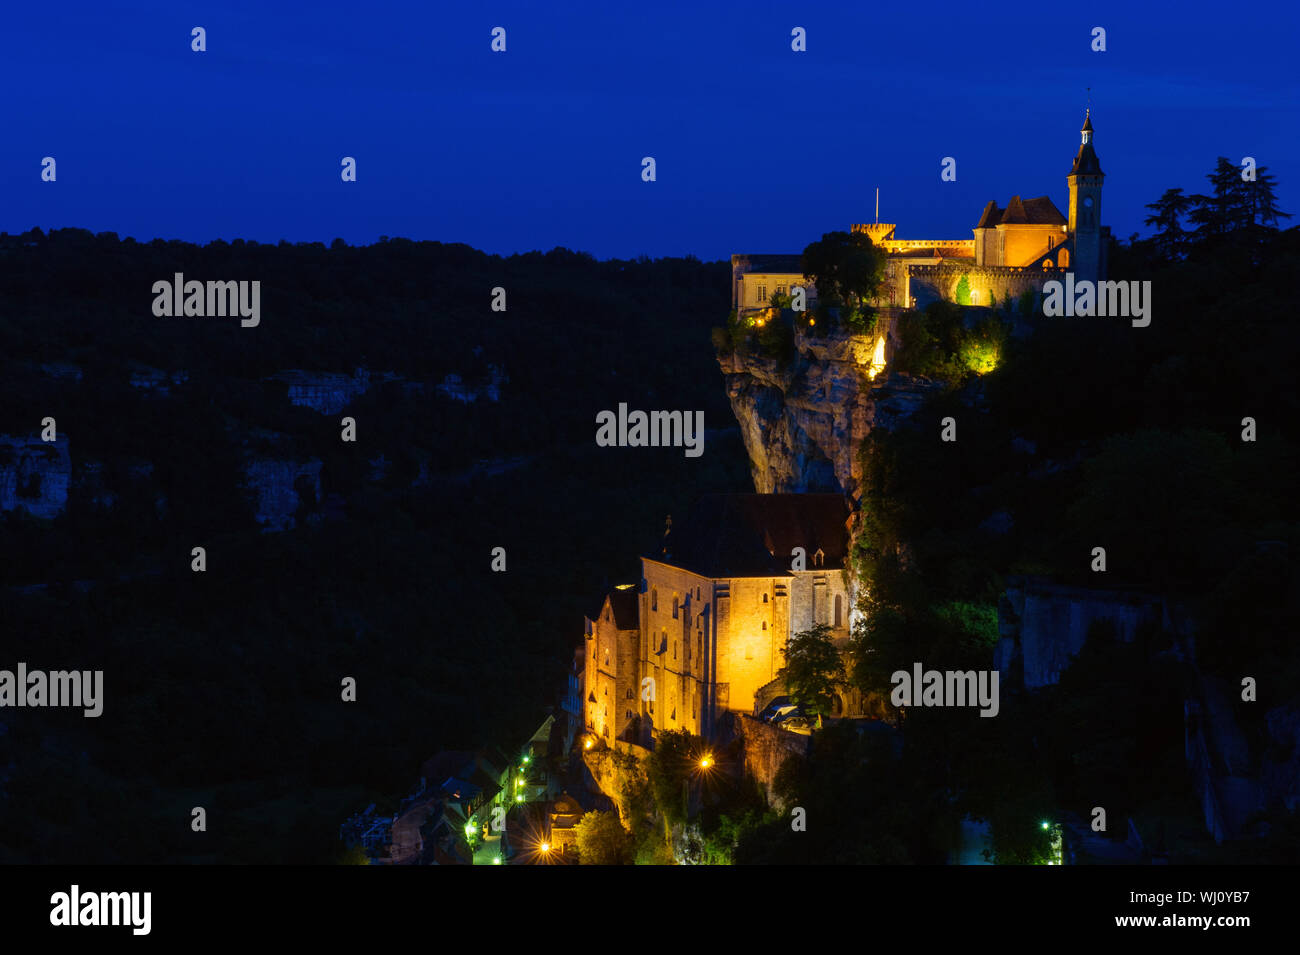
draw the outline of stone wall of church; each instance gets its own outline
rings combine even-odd
[[[810,567],[808,571],[796,572],[790,588],[790,636],[810,629],[817,624],[826,624],[832,627],[832,637],[847,637],[849,633],[849,611],[851,606],[844,572],[837,570],[820,570]],[[838,621],[836,615],[836,603],[837,599],[839,612]],[[808,563],[812,564],[813,556],[809,554]]]
[[[712,612],[713,581],[686,570],[643,559],[644,592],[641,596],[641,637],[638,650],[639,674],[635,681],[638,691],[636,709],[658,730],[685,730],[700,735],[705,699],[706,656],[711,652],[710,616]],[[655,697],[653,701],[641,700],[640,683],[642,677],[654,678]]]
[[[747,712],[752,711],[756,691],[773,679],[784,661],[780,651],[785,644],[789,629],[789,578],[736,578],[718,582],[717,611],[717,672],[716,681],[719,686],[719,708]]]

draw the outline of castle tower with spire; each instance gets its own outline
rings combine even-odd
[[[1101,201],[1104,176],[1093,143],[1093,130],[1089,108],[1082,129],[1082,141],[1067,179],[1069,190],[1068,230],[1074,245],[1074,256],[1072,267],[1076,282],[1084,280],[1097,281],[1105,277],[1105,253],[1101,223]]]

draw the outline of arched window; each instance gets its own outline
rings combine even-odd
[[[653,588],[651,592],[651,611],[657,611],[658,600],[657,597],[657,588]]]
[[[672,615],[674,619],[679,619],[679,597],[675,594],[674,594],[672,606]]]

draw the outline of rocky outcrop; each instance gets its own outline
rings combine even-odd
[[[626,801],[627,794],[649,786],[642,761],[649,756],[649,751],[637,746],[616,741],[616,749],[603,748],[582,751],[582,762],[599,791],[613,802],[625,825],[629,826],[633,823]]]
[[[311,489],[316,503],[321,500],[321,461],[314,458],[304,462],[291,460],[258,457],[247,461],[245,468],[248,485],[256,493],[256,518],[265,531],[279,531],[292,529],[296,523],[295,516],[301,502],[299,493],[300,479],[305,478],[305,485]]]
[[[815,338],[795,331],[795,358],[787,363],[742,349],[723,351],[717,355],[749,458],[756,493],[809,492],[840,492],[859,497],[862,477],[858,451],[867,435],[875,428],[895,429],[909,419],[942,383],[885,373],[892,351],[891,316],[881,315],[881,331],[872,336],[837,333]]]
[[[364,369],[357,369],[352,376],[336,373],[290,370],[272,377],[287,384],[289,401],[294,405],[311,408],[321,414],[333,415],[342,411],[357,397],[367,391],[372,383],[370,373]]]
[[[44,442],[37,436],[0,436],[0,511],[8,511],[20,508],[35,517],[49,519],[57,517],[66,507],[72,470],[69,443],[65,436],[51,442]]]
[[[466,404],[474,403],[481,398],[491,402],[499,402],[501,395],[501,386],[509,381],[508,377],[499,366],[488,364],[487,369],[487,378],[478,386],[467,385],[459,374],[449,374],[445,376],[443,382],[436,387],[437,393],[442,396]]]
[[[998,619],[1000,639],[993,659],[1002,679],[1031,689],[1058,682],[1060,676],[1082,648],[1094,623],[1107,621],[1114,627],[1116,639],[1131,643],[1142,624],[1163,624],[1166,606],[1160,597],[1145,593],[1064,586],[1041,578],[1012,576],[1008,578],[1007,589],[999,601]]]

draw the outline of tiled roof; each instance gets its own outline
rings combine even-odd
[[[1044,196],[1023,200],[1018,196],[1013,196],[1005,210],[999,210],[995,202],[988,202],[976,228],[991,228],[1001,224],[1031,224],[1064,225],[1068,222],[1048,196]]]
[[[997,225],[1001,218],[1001,211],[998,207],[995,201],[989,201],[985,207],[976,228],[991,228]]]
[[[613,622],[618,630],[639,630],[639,596],[635,586],[624,589],[616,589],[610,592],[608,599],[613,615]]]

